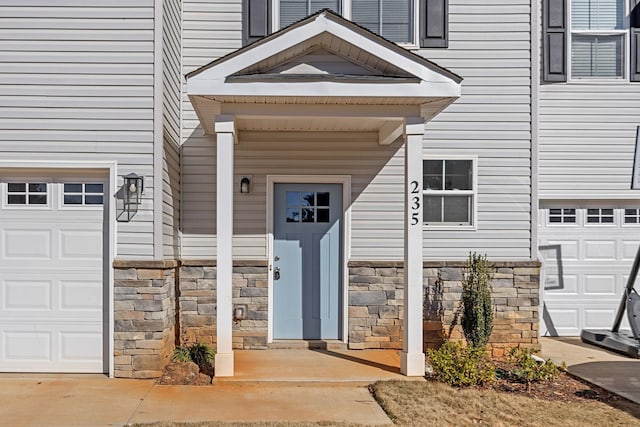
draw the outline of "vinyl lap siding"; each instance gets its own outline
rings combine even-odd
[[[165,258],[176,258],[179,254],[180,186],[180,146],[181,82],[182,78],[181,59],[181,0],[163,0],[163,139],[164,143],[163,164],[163,253]]]
[[[479,5],[473,0],[450,0],[450,48],[417,51],[423,55],[463,76],[463,96],[426,127],[424,154],[478,155],[479,194],[477,231],[427,231],[424,236],[425,259],[463,259],[473,249],[495,259],[530,259],[530,125],[529,5],[527,1],[492,0]],[[362,134],[330,140],[306,136],[302,142],[272,141],[268,146],[247,138],[251,134],[245,134],[236,148],[235,176],[252,175],[252,193],[248,195],[235,194],[235,228],[234,253],[239,258],[264,258],[266,254],[265,230],[266,174],[351,174],[353,188],[351,260],[402,259],[403,153],[400,146],[382,147]],[[204,136],[189,102],[184,98],[183,181],[183,256],[189,258],[215,257],[215,141],[213,137]],[[184,64],[186,73],[241,46],[240,1],[190,1],[185,1],[184,42]]]
[[[186,96],[183,97],[182,192],[182,256],[188,258],[215,258],[215,183],[215,138],[204,135],[191,104]],[[187,73],[241,47],[241,0],[183,0],[183,73]],[[264,259],[264,248],[252,257]],[[234,249],[238,254],[238,246],[234,245]]]
[[[531,148],[530,69],[530,6],[527,0],[491,0],[479,3],[475,0],[449,0],[449,47],[445,49],[424,49],[418,53],[464,77],[461,98],[428,124],[424,145],[424,153],[430,155],[478,155],[478,208],[477,231],[426,231],[424,235],[425,259],[459,259],[468,256],[469,251],[477,251],[495,259],[530,259]]]
[[[570,83],[542,85],[540,93],[540,140],[539,159],[540,199],[585,199],[624,198],[637,199],[637,192],[630,190],[636,134],[636,128],[640,123],[640,83],[615,83],[607,84]]]
[[[117,161],[119,175],[135,172],[145,176],[146,189],[142,206],[132,222],[118,224],[118,257],[151,258],[153,253],[153,0],[128,0],[101,2],[93,0],[52,2],[41,0],[6,0],[0,6],[0,156],[4,159],[28,160]]]

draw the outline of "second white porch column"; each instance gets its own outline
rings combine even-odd
[[[215,376],[234,376],[234,357],[232,349],[232,274],[233,267],[232,248],[233,226],[233,190],[235,129],[233,116],[225,115],[216,116],[215,126],[217,150],[216,163],[216,180],[217,254],[217,301],[216,318],[217,348],[215,356]]]
[[[423,159],[422,148],[424,129],[424,118],[408,118],[406,125],[405,158],[405,181],[404,185],[405,197],[404,238],[404,309],[403,332],[403,351],[401,355],[401,373],[408,376],[423,376],[425,372],[425,356],[423,350],[423,243],[422,239],[423,215]]]

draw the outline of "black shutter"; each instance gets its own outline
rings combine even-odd
[[[242,4],[243,20],[243,46],[253,42],[267,35],[271,32],[271,0],[243,0]]]
[[[448,47],[448,0],[420,0],[419,8],[420,18],[420,47],[433,48],[444,48]]]
[[[543,0],[543,38],[542,42],[543,46],[543,81],[548,82],[566,82],[567,78],[567,53],[566,18],[567,4],[566,0]]]
[[[630,4],[630,49],[630,81],[640,81],[640,0],[632,0]]]

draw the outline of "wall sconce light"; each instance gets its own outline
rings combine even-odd
[[[125,176],[123,176],[124,184],[116,194],[118,211],[117,216],[117,220],[121,222],[129,222],[138,211],[138,207],[141,203],[141,196],[144,190],[144,177],[138,175],[133,172]]]
[[[240,193],[244,194],[248,194],[250,191],[250,178],[245,176],[246,177],[242,177],[240,181]]]

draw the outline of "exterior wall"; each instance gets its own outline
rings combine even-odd
[[[424,235],[425,259],[449,260],[466,258],[470,250],[485,253],[491,258],[530,260],[531,154],[530,59],[530,6],[528,0],[518,0],[507,4],[499,0],[485,2],[480,6],[466,0],[450,0],[450,48],[415,51],[465,77],[462,97],[428,125],[424,145],[424,154],[463,155],[478,155],[478,214],[476,231],[451,230],[439,231],[427,230]],[[259,135],[243,133],[236,148],[236,176],[251,175],[254,186],[250,197],[237,194],[235,204],[237,225],[234,243],[235,257],[239,259],[261,259],[266,256],[265,183],[267,173],[345,173],[353,175],[352,260],[402,260],[402,219],[403,169],[402,150],[397,143],[388,148],[370,144],[350,144],[353,136],[318,139],[317,135],[300,135],[286,140],[282,134],[271,135],[268,146],[254,142]],[[187,258],[207,257],[215,253],[215,139],[204,135],[188,99],[184,99],[183,178],[183,256]],[[183,71],[188,72],[240,47],[241,43],[241,1],[201,2],[185,0]]]
[[[403,290],[403,268],[401,262],[350,262],[349,267],[349,349],[378,348],[402,348]],[[495,308],[493,331],[489,345],[493,356],[502,357],[511,347],[539,347],[539,262],[493,262],[495,270],[492,281],[492,301]],[[424,283],[424,348],[438,347],[445,339],[463,340],[460,318],[462,284],[465,262],[425,262],[423,271]]]
[[[82,2],[60,0],[46,7],[40,2],[4,2],[0,9],[0,55],[2,62],[0,70],[0,157],[5,160],[90,161],[118,161],[118,176],[133,172],[145,176],[145,191],[141,208],[132,222],[118,224],[118,253],[121,258],[151,258],[153,254],[153,58],[154,0],[114,0],[105,5],[102,1],[90,0]]]
[[[531,181],[530,30],[530,0],[493,0],[478,2],[471,0],[449,0],[449,47],[445,49],[427,49],[416,52],[463,77],[461,97],[426,126],[424,154],[478,155],[478,214],[477,231],[425,231],[424,236],[425,260],[465,259],[470,251],[486,253],[490,259],[521,260],[531,259],[530,240]]]
[[[165,258],[177,258],[179,254],[180,179],[181,89],[182,78],[181,55],[181,0],[163,0],[163,7],[163,136],[163,211],[163,253]]]
[[[540,185],[540,199],[637,199],[637,191],[630,190],[637,127],[640,123],[640,84],[636,83],[557,83],[540,85],[539,187]]]
[[[114,311],[115,325],[114,336],[115,376],[126,378],[154,378],[162,375],[162,371],[168,362],[175,347],[176,338],[175,327],[176,310],[175,303],[176,269],[177,263],[173,261],[151,261],[147,262],[131,261],[114,261]]]
[[[216,344],[216,270],[215,261],[190,260],[182,262],[180,269],[180,277],[178,298],[179,310],[180,344],[198,342]],[[233,275],[233,301],[234,307],[239,305],[246,306],[246,319],[235,319],[233,326],[233,349],[267,349],[268,309],[268,292],[267,263],[263,261],[234,262]]]

